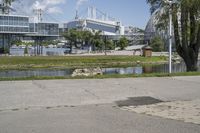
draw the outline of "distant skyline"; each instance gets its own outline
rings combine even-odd
[[[51,18],[53,22],[54,21],[65,22],[74,19],[75,15],[76,9],[78,9],[81,15],[85,13],[86,15],[86,10],[88,6],[93,6],[102,11],[105,12],[111,16],[122,22],[125,26],[129,26],[130,25],[144,29],[150,17],[150,10],[149,6],[146,2],[146,0],[36,0],[38,1],[32,0],[19,0],[14,3],[14,7],[18,8],[15,9],[24,10],[21,12],[24,12],[28,14],[30,14],[34,7],[35,8],[41,8],[45,11],[44,16],[44,20],[46,16],[47,17]],[[21,1],[20,4],[18,1]],[[17,7],[21,6],[22,8]]]

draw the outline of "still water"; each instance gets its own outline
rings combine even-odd
[[[50,77],[59,76],[63,77],[64,76],[71,76],[73,72],[76,69],[66,69],[58,70],[60,69],[53,70],[45,69],[42,69],[38,70],[16,70],[0,71],[0,77],[11,78],[27,77],[40,76],[46,76]],[[113,74],[134,74],[153,73],[167,73],[168,71],[168,64],[163,64],[161,65],[149,65],[145,66],[137,65],[132,67],[120,68],[102,68],[103,73],[104,75]],[[186,68],[183,62],[181,63],[172,65],[172,71],[175,72],[185,72],[186,70]],[[198,71],[200,71],[200,61],[198,64],[199,68]]]

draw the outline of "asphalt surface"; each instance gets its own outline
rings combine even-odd
[[[147,133],[200,133],[200,125],[187,123],[180,121],[172,120],[140,114],[119,109],[118,105],[129,104],[150,104],[156,102],[161,102],[179,100],[192,100],[200,98],[200,76],[195,77],[185,77],[163,78],[139,78],[117,79],[66,80],[22,81],[6,81],[0,82],[0,133],[69,133]],[[142,101],[137,99],[136,97],[143,97]],[[152,98],[150,103],[148,98]]]
[[[84,105],[86,106],[70,107],[60,107],[40,109],[20,110],[16,111],[4,112],[0,113],[0,132],[3,133],[200,133],[200,126],[198,125],[190,124],[182,122],[165,119],[163,119],[156,117],[152,117],[129,112],[127,111],[123,111],[111,105]]]

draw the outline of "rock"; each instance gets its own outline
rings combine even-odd
[[[101,69],[102,68],[97,67],[99,68],[90,68],[78,69],[74,70],[73,75],[72,73],[72,77],[83,76],[87,77],[92,76],[98,75],[102,75],[103,73]]]
[[[140,64],[142,62],[138,61],[137,60],[137,64]]]

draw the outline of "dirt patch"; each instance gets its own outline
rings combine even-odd
[[[159,103],[164,102],[158,99],[156,99],[152,97],[130,97],[132,98],[128,98],[127,100],[120,101],[116,101],[117,106],[121,107],[126,106],[134,106],[149,105]]]

